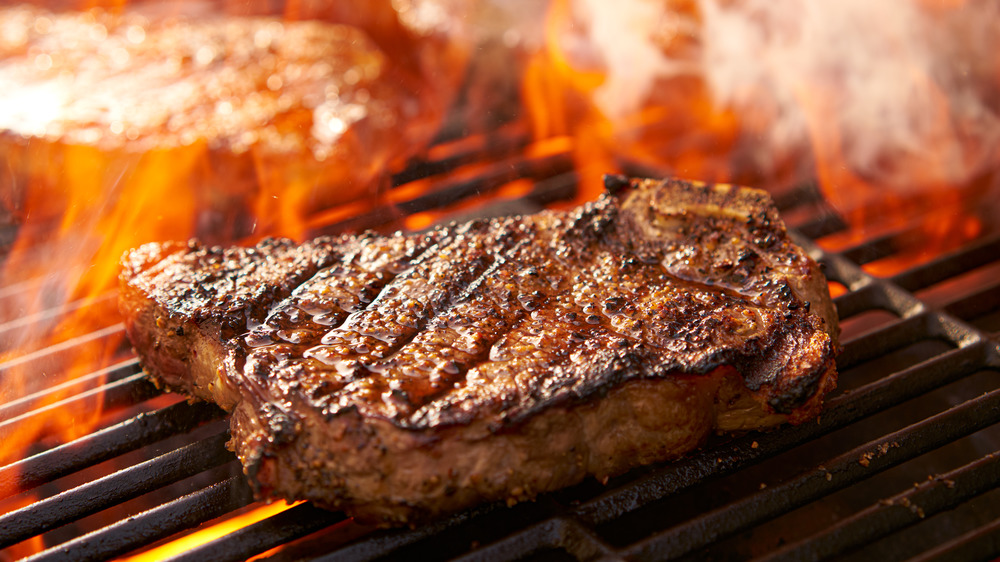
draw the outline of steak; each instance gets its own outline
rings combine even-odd
[[[603,480],[640,465],[674,459],[700,445],[711,433],[766,429],[813,419],[836,382],[837,318],[820,267],[791,241],[768,195],[759,190],[672,180],[607,179],[608,193],[573,210],[447,225],[419,234],[361,234],[300,243],[269,239],[251,248],[172,243],[146,245],[124,256],[120,304],[129,334],[146,370],[165,386],[216,403],[232,413],[232,442],[258,497],[304,499],[382,525],[413,524],[490,500],[513,503],[593,477]]]
[[[317,21],[285,21],[278,17],[248,17],[222,13],[208,3],[190,7],[189,15],[173,14],[177,9],[148,2],[143,9],[53,12],[29,6],[0,8],[0,130],[0,202],[13,217],[24,220],[26,214],[60,216],[73,201],[66,193],[91,193],[107,184],[108,200],[137,199],[160,184],[169,186],[170,194],[191,204],[177,207],[201,209],[194,225],[208,236],[245,216],[257,216],[262,228],[293,230],[302,214],[368,196],[383,182],[388,163],[405,161],[435,133],[451,93],[440,71],[431,78],[400,67],[360,28]],[[155,222],[158,209],[146,221]]]

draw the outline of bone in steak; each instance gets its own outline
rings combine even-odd
[[[129,335],[147,371],[168,387],[215,403],[232,412],[232,443],[258,496],[266,498],[306,499],[382,525],[411,524],[487,501],[517,502],[594,476],[601,480],[639,465],[673,459],[698,446],[711,432],[761,429],[813,419],[836,380],[837,322],[819,265],[791,242],[768,194],[748,188],[610,177],[607,195],[571,211],[449,225],[422,234],[348,235],[297,244],[269,239],[252,248],[205,247],[195,242],[145,245],[125,256],[120,304]]]

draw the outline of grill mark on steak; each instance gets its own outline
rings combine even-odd
[[[407,400],[399,404],[398,418],[415,427],[420,425],[419,421],[413,422],[417,410],[452,389],[462,386],[471,367],[488,359],[491,346],[506,330],[514,328],[525,316],[523,309],[515,304],[508,291],[505,304],[486,302],[491,293],[498,294],[504,281],[496,276],[504,267],[516,262],[518,254],[529,245],[527,240],[520,240],[502,254],[454,300],[448,308],[430,320],[422,331],[409,343],[377,366],[383,375],[400,380],[399,393]],[[423,372],[406,372],[412,368]],[[395,376],[387,371],[396,371]]]
[[[554,284],[546,280],[549,270],[559,270],[553,276],[564,280],[569,277],[567,260],[577,267],[581,264],[575,256],[599,241],[612,221],[617,208],[611,201],[601,200],[582,207],[566,221],[560,219],[551,230],[541,232],[528,222],[529,232],[521,232],[532,244],[523,240],[506,250],[507,256],[499,255],[490,267],[470,285],[461,301],[468,300],[469,310],[457,310],[454,318],[437,317],[442,331],[425,330],[418,338],[437,344],[413,348],[412,354],[394,357],[398,368],[423,367],[424,373],[404,372],[409,377],[397,377],[401,382],[399,390],[402,399],[391,417],[398,426],[417,429],[440,423],[469,423],[470,412],[459,413],[450,400],[434,402],[449,391],[448,382],[458,389],[467,386],[469,374],[488,361],[496,361],[493,350],[500,339],[516,333],[531,316],[548,302],[550,293],[565,289],[565,281]],[[539,355],[552,354],[565,345],[562,341],[540,341],[533,344]],[[354,396],[344,402],[367,401],[365,396]],[[550,253],[561,257],[563,263],[552,262]],[[534,268],[535,274],[520,275],[520,271]],[[428,361],[428,357],[439,357],[437,366]],[[519,219],[516,224],[524,229],[526,221]],[[525,373],[534,372],[539,365],[533,365]],[[426,384],[425,373],[429,372],[430,385]],[[521,263],[530,264],[526,269]]]
[[[485,221],[462,229],[444,243],[439,243],[437,249],[394,278],[368,306],[350,315],[342,325],[327,332],[321,343],[335,349],[345,360],[357,362],[360,368],[373,364],[392,355],[415,336],[431,318],[447,307],[456,294],[490,265],[489,255],[481,251],[466,251],[463,245],[476,243],[469,234],[481,234],[487,227]]]
[[[574,252],[557,246],[568,238],[558,230],[553,241],[562,260],[544,263],[540,276],[560,279],[546,288],[560,297],[546,298],[497,342],[491,350],[489,368],[479,365],[472,366],[468,377],[496,384],[499,379],[510,379],[509,390],[522,398],[502,400],[496,406],[504,419],[493,428],[520,422],[538,410],[565,401],[581,401],[601,386],[613,386],[642,371],[635,367],[652,359],[662,367],[651,377],[682,368],[689,372],[708,372],[727,362],[743,359],[732,353],[703,353],[706,337],[736,329],[744,339],[760,318],[731,290],[687,281],[673,275],[668,268],[628,267],[637,265],[632,256],[590,246],[598,242],[609,245],[601,228],[588,228],[595,237],[585,249],[580,237]],[[482,402],[458,405],[447,402],[423,406],[411,419],[401,421],[407,428],[438,424],[463,424],[492,405]],[[575,220],[570,229],[610,223],[597,213],[583,212],[587,220]],[[650,312],[656,302],[669,302],[680,310],[665,309],[659,312],[676,312],[673,316],[658,319]],[[582,348],[571,354],[564,338],[568,334]],[[650,286],[668,287],[670,294],[649,292]],[[672,361],[657,356],[666,353],[680,356]],[[538,270],[539,258],[526,260]],[[592,357],[592,363],[583,362],[580,357]],[[713,347],[726,348],[725,341]]]

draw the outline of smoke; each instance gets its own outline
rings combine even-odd
[[[787,154],[808,145],[813,158],[822,159],[834,152],[853,173],[883,185],[901,187],[913,183],[916,174],[922,183],[960,183],[996,164],[1000,142],[1000,68],[996,55],[1000,46],[1000,4],[992,1],[940,2],[905,0],[848,0],[828,1],[774,0],[619,1],[579,0],[575,15],[588,22],[590,38],[602,57],[607,79],[595,93],[595,103],[612,121],[623,120],[657,98],[657,91],[677,78],[697,79],[704,83],[716,108],[739,115],[746,137],[759,144],[754,154]]]

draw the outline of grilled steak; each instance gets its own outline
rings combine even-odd
[[[601,480],[639,465],[675,458],[699,445],[711,432],[760,429],[812,419],[835,384],[836,316],[819,266],[790,241],[768,195],[744,188],[610,177],[609,193],[572,211],[448,225],[420,234],[346,236],[301,244],[271,240],[252,248],[205,247],[196,243],[147,245],[125,256],[120,304],[129,334],[147,370],[165,385],[232,410],[232,443],[258,496],[304,499],[382,524],[413,523],[489,500],[515,502],[595,476]]]
[[[443,79],[416,76],[398,66],[359,28],[316,21],[285,21],[276,17],[242,17],[191,6],[191,16],[173,15],[168,7],[147,3],[145,11],[52,12],[27,6],[0,8],[0,129],[0,201],[13,216],[22,213],[60,215],[70,203],[80,204],[66,193],[92,193],[106,186],[109,201],[145,202],[143,195],[163,183],[174,197],[190,202],[184,209],[202,209],[195,226],[210,235],[223,223],[251,215],[258,216],[261,228],[292,230],[303,213],[369,195],[382,179],[387,162],[406,159],[438,130],[439,119],[450,96]],[[144,213],[154,220],[160,208]]]

